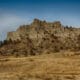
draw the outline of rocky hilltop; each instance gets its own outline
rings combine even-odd
[[[7,37],[3,44],[0,48],[0,54],[3,55],[13,55],[11,54],[16,55],[14,54],[19,55],[24,55],[22,56],[27,55],[25,56],[30,55],[36,55],[44,53],[51,53],[64,50],[71,50],[75,51],[76,50],[80,50],[80,30],[79,28],[75,28],[66,26],[63,26],[60,21],[50,22],[42,21],[38,19],[34,19],[32,23],[28,25],[24,25],[20,26],[17,30],[12,32],[8,32]]]

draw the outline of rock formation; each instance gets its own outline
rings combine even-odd
[[[30,54],[31,55],[46,53],[55,52],[63,50],[79,50],[80,48],[80,30],[79,28],[75,28],[64,26],[59,22],[61,21],[50,22],[42,21],[38,19],[34,19],[32,23],[30,25],[26,25],[20,26],[17,30],[13,32],[9,32],[7,35],[7,40],[6,38],[7,44],[5,44],[0,48],[0,52],[6,55],[16,54],[17,55],[26,55],[26,56]]]

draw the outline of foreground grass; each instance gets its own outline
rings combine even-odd
[[[75,56],[77,55],[73,55],[73,51],[72,53],[70,52],[71,55],[66,56],[62,55],[59,54],[61,53],[47,54],[35,56],[23,57],[17,58],[13,57],[9,57],[5,58],[4,57],[2,58],[1,56],[0,61],[0,80],[80,80],[80,57],[79,55]]]

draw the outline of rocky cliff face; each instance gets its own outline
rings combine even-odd
[[[14,54],[21,55],[19,54],[26,55],[30,54],[32,55],[44,53],[48,53],[56,51],[67,50],[69,49],[72,50],[78,49],[79,51],[80,45],[80,29],[78,28],[67,27],[62,25],[59,21],[51,22],[42,21],[37,19],[34,19],[32,23],[30,25],[26,25],[20,26],[17,30],[13,32],[9,32],[7,35],[7,39],[6,39],[8,43],[7,44],[2,46],[0,50],[1,53],[5,52],[5,54],[11,55],[9,54]]]

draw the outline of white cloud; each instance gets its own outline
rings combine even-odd
[[[8,26],[19,21],[19,19],[17,17],[13,16],[2,16],[4,17],[0,18],[0,26]]]
[[[26,24],[28,23],[28,17],[27,19],[19,17],[20,16],[17,16],[9,14],[1,14],[0,17],[0,40],[3,40],[5,38],[8,31],[13,31],[17,29],[18,26],[19,28],[19,25]]]
[[[2,13],[0,9],[0,40],[6,39],[5,38],[7,34],[7,32],[16,30],[20,25],[26,24],[32,21],[30,20],[32,19],[36,16],[29,16],[31,15],[27,16],[22,15],[24,16],[22,17],[17,15],[16,17],[16,15],[3,12]],[[69,25],[74,26],[77,27],[75,26],[79,27],[80,23],[79,24],[80,19],[75,16],[73,16],[69,15],[71,16],[67,15],[69,16],[63,15],[59,16],[51,15],[47,14],[49,15],[46,15],[40,18],[52,21],[59,20],[63,23],[61,24],[67,25],[71,26]],[[58,14],[57,13],[57,15],[58,15]]]
[[[80,25],[79,20],[80,22],[79,18],[78,18],[74,16],[64,16],[59,20],[62,21],[62,24],[71,26],[76,27],[80,27]]]

